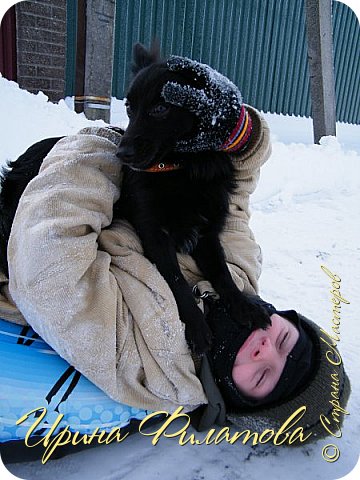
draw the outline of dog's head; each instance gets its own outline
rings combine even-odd
[[[169,71],[165,62],[161,61],[158,46],[154,43],[149,51],[142,44],[136,44],[134,48],[134,61],[132,69],[134,76],[126,97],[126,106],[129,119],[129,125],[122,139],[117,155],[123,163],[134,169],[143,170],[162,160],[167,154],[173,150],[176,143],[181,139],[185,139],[196,126],[196,116],[185,109],[166,102],[161,94],[164,85],[168,82],[177,82],[183,84],[190,84],[191,80],[182,74]]]

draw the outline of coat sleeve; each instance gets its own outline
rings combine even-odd
[[[271,154],[270,133],[267,123],[257,110],[247,105],[248,110],[253,122],[253,130],[250,142],[246,150],[238,155],[232,156],[236,167],[236,180],[237,188],[230,201],[230,211],[221,238],[228,266],[237,285],[240,289],[252,293],[258,293],[258,280],[261,273],[262,260],[261,247],[256,243],[254,235],[249,226],[250,215],[249,204],[250,195],[255,191],[260,175],[260,168],[267,160]]]
[[[91,378],[96,370],[97,378],[108,377],[110,371],[115,373],[116,323],[117,310],[122,301],[121,294],[111,269],[111,256],[97,246],[100,232],[112,223],[113,204],[120,197],[120,164],[115,156],[119,135],[107,129],[97,129],[94,135],[89,127],[76,135],[64,138],[58,142],[44,161],[38,174],[28,185],[20,201],[15,217],[8,247],[9,269],[9,287],[11,295],[19,309],[30,324],[57,352],[71,364],[79,365],[78,358],[86,358],[86,369],[83,373]],[[70,347],[73,343],[63,339],[79,339],[76,349]],[[98,319],[89,330],[87,318]],[[109,385],[115,385],[115,378],[106,380]],[[103,352],[96,351],[101,345],[105,346]]]
[[[121,168],[115,152],[121,137],[111,130],[91,127],[74,136],[60,140],[45,159],[39,173],[28,185],[19,202],[9,242],[9,290],[16,304],[34,330],[66,360],[113,399],[140,408],[155,410],[165,408],[171,411],[181,405],[190,410],[207,401],[200,382],[197,377],[171,290],[154,265],[144,257],[140,242],[131,225],[120,219],[113,221],[113,205],[120,196]]]

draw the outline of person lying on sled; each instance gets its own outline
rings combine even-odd
[[[213,335],[211,351],[200,357],[192,355],[187,344],[172,292],[153,264],[144,256],[140,242],[132,226],[124,220],[113,220],[113,206],[121,194],[121,167],[116,154],[122,135],[108,128],[89,127],[59,141],[45,159],[39,174],[30,182],[19,203],[8,246],[9,280],[2,278],[1,311],[3,318],[19,323],[27,323],[67,361],[114,400],[144,409],[173,411],[182,406],[185,412],[195,411],[194,422],[200,430],[229,420],[237,426],[261,432],[266,429],[277,429],[299,407],[306,406],[306,412],[300,421],[305,433],[311,432],[310,441],[329,434],[320,421],[320,415],[331,417],[331,374],[336,373],[338,380],[338,402],[344,409],[350,392],[350,384],[334,342],[313,322],[293,310],[280,311],[257,296],[262,260],[261,251],[249,226],[249,197],[256,187],[261,167],[271,154],[269,129],[264,119],[256,109],[244,104],[247,121],[246,132],[247,139],[240,150],[229,148],[237,171],[237,189],[231,199],[230,210],[221,239],[229,269],[239,289],[252,296],[259,309],[266,309],[272,324],[265,330],[244,327],[228,315],[226,308],[188,255],[178,254],[182,272],[197,296]],[[204,149],[213,147],[211,114],[201,118],[208,130],[202,139]],[[231,130],[228,125],[221,140],[224,144]],[[338,417],[342,423],[343,413],[338,411]]]

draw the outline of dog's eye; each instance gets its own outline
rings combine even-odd
[[[171,106],[161,103],[150,109],[149,114],[151,116],[157,118],[162,118],[167,115],[168,112]]]
[[[125,103],[126,111],[127,114],[129,118],[130,117],[132,113],[131,107],[129,103],[129,102],[126,101]]]

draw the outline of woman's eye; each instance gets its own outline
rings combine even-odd
[[[259,387],[265,378],[267,370],[265,370],[260,377],[256,384],[256,387]]]
[[[129,117],[130,117],[132,112],[131,109],[130,105],[127,101],[125,104],[126,112],[128,116]]]
[[[288,337],[288,333],[290,332],[287,332],[284,336],[279,346],[280,350],[281,349],[286,345],[286,343]]]
[[[149,115],[153,117],[165,117],[168,112],[170,107],[168,105],[162,104],[158,104],[149,111]]]

